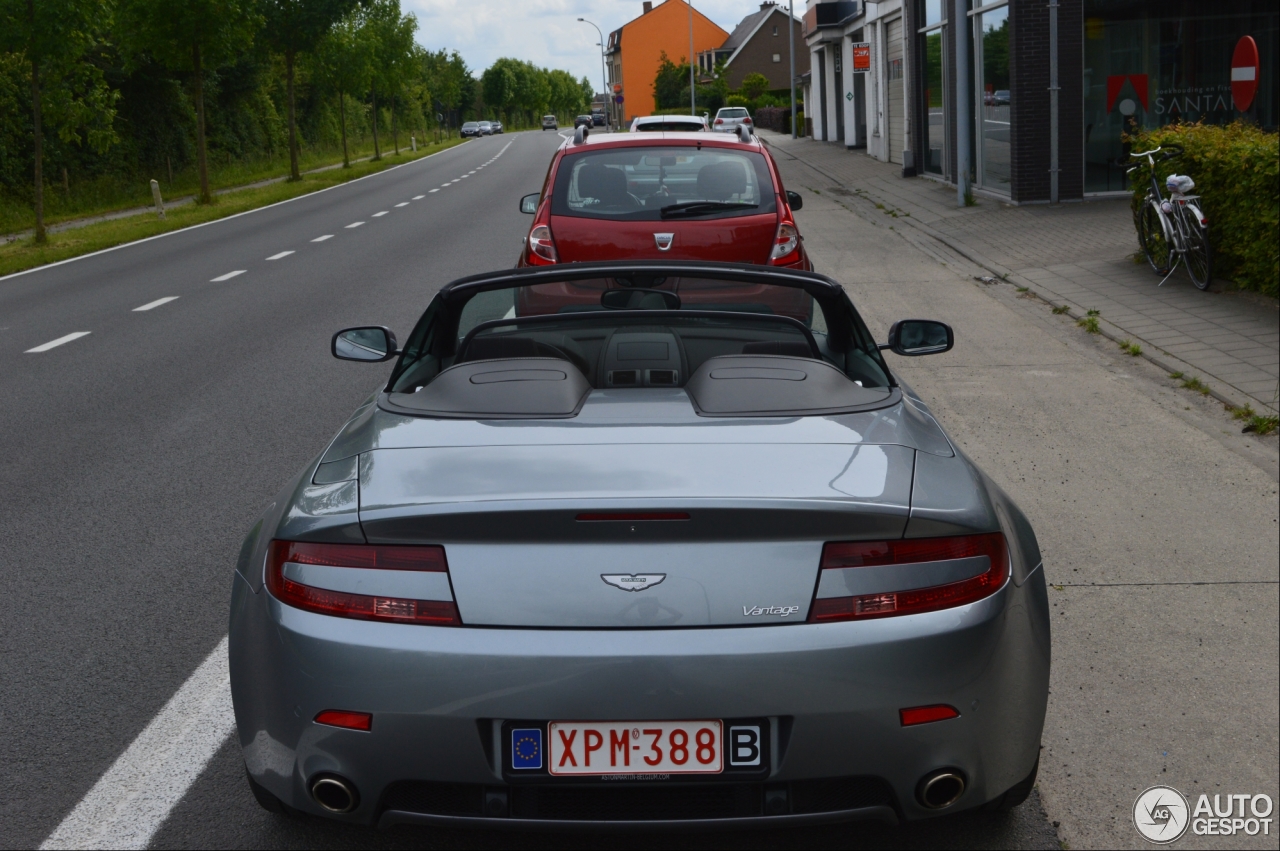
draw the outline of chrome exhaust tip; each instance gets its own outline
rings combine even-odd
[[[954,804],[962,795],[966,787],[964,775],[953,769],[943,769],[927,775],[921,780],[917,790],[917,798],[924,807],[931,809],[944,809]]]
[[[310,793],[314,801],[327,811],[337,814],[344,814],[355,810],[359,803],[358,792],[350,782],[336,775],[323,775],[311,780]]]

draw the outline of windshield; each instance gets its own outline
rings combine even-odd
[[[762,153],[709,146],[652,146],[589,150],[564,157],[557,171],[552,202],[553,215],[622,220],[651,221],[668,217],[682,205],[698,204],[685,210],[685,214],[709,217],[774,214],[775,198],[771,175]]]
[[[673,371],[672,386],[679,386],[709,358],[736,355],[778,355],[822,360],[842,370],[849,379],[865,388],[888,388],[892,383],[875,343],[847,299],[840,297],[820,301],[800,287],[706,277],[671,277],[636,272],[626,277],[577,279],[476,292],[458,304],[451,298],[447,316],[434,316],[430,308],[411,335],[391,382],[391,392],[413,392],[449,366],[470,361],[519,357],[552,357],[571,361],[595,388],[620,386],[609,377],[613,344],[663,343],[663,363],[649,366]],[[431,306],[443,312],[447,309],[438,301]],[[430,338],[433,328],[445,336]]]
[[[744,108],[723,108],[718,113],[718,117],[725,118],[743,118],[748,117],[748,111]]]

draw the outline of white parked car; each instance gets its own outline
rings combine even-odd
[[[653,116],[635,117],[630,127],[630,132],[708,132],[710,128],[706,117],[691,115],[661,115]]]
[[[745,125],[754,131],[752,119],[747,109],[743,107],[726,107],[719,109],[710,129],[717,132],[737,132],[739,125]]]

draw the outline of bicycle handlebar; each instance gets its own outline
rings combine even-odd
[[[1131,152],[1130,157],[1135,158],[1150,156],[1159,153],[1164,153],[1160,160],[1167,160],[1184,154],[1184,147],[1176,145],[1168,145],[1166,146],[1160,146],[1150,151],[1140,152]]]

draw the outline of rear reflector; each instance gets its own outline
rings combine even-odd
[[[690,519],[690,514],[682,512],[656,512],[652,513],[581,513],[576,516],[575,520],[586,522],[611,521],[686,521]]]
[[[863,542],[826,543],[823,550],[821,568],[832,569],[911,564],[987,556],[990,565],[987,571],[971,578],[943,585],[892,592],[815,599],[810,611],[809,622],[819,622],[874,618],[927,612],[969,604],[988,596],[1003,586],[1008,576],[1009,568],[1005,540],[1001,533],[940,538]]]
[[[337,710],[326,710],[317,714],[314,720],[318,724],[363,731],[371,731],[372,715],[367,713]]]
[[[358,568],[447,572],[444,550],[440,547],[347,545],[292,542],[275,540],[270,545],[266,574],[266,584],[271,594],[285,604],[311,612],[345,618],[428,625],[462,625],[455,602],[409,599],[349,593],[319,588],[297,582],[284,576],[284,566],[287,562]]]
[[[959,717],[961,713],[956,709],[948,705],[934,705],[929,706],[900,709],[901,726],[911,726]]]

